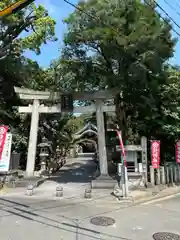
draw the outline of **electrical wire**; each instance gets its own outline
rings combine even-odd
[[[169,25],[170,25],[168,21],[163,17],[161,15],[158,11],[155,10],[156,14],[165,22]],[[172,26],[171,25],[171,30],[175,33],[180,37],[180,33],[176,31],[176,29]],[[153,7],[148,1],[144,0],[144,1],[149,7],[153,8]],[[153,0],[156,5],[158,4]]]
[[[67,0],[63,0],[64,2],[73,7],[77,10],[83,13],[87,16],[94,20],[100,21],[102,23],[106,26],[108,27],[117,34],[119,34],[119,32],[113,28],[112,29],[111,25],[108,24],[103,21],[98,17],[94,15],[93,17],[93,15],[88,13],[81,8],[79,7]]]
[[[92,19],[99,21],[104,24],[104,25],[108,27],[117,34],[119,35],[120,33],[116,30],[110,25],[106,23],[96,16],[94,16],[88,13],[81,8],[77,6],[71,2],[67,0],[63,0],[63,1],[77,10],[83,13],[87,16],[91,18]],[[156,14],[158,14],[159,17],[165,22],[169,25],[170,25],[168,21],[164,18],[163,18],[159,12],[155,10]],[[156,5],[157,6],[163,9],[163,10],[166,14],[166,16],[169,16],[168,12],[167,14],[166,11],[158,4],[157,4],[155,0],[153,0]],[[174,31],[180,38],[180,33],[176,31],[173,27],[174,26],[171,26],[171,30]],[[168,17],[174,24],[178,25],[179,29],[180,27],[171,17]],[[143,1],[152,8],[154,7],[146,0]]]
[[[180,5],[179,4],[176,0],[173,1],[176,1],[175,3],[178,8],[180,9]]]
[[[176,12],[176,14],[180,16],[180,14],[176,9],[175,7],[170,4],[167,0],[164,0],[164,1],[172,10]]]
[[[178,24],[177,23],[164,9],[161,5],[156,2],[156,0],[153,0],[153,1],[156,5],[168,18],[180,29],[180,25]]]

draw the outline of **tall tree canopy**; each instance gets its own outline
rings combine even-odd
[[[65,83],[75,89],[85,90],[112,88],[114,87],[119,88],[119,94],[116,95],[115,99],[117,119],[120,128],[123,132],[123,137],[128,138],[128,129],[150,136],[156,135],[161,132],[164,123],[173,124],[173,121],[169,122],[169,118],[176,120],[175,114],[169,115],[171,111],[175,112],[177,106],[167,105],[167,101],[165,101],[165,93],[172,83],[168,73],[167,61],[172,57],[176,40],[171,37],[171,27],[169,23],[161,19],[154,6],[150,0],[147,4],[139,0],[132,0],[120,1],[114,0],[110,1],[102,0],[89,0],[85,2],[80,2],[74,12],[65,20],[68,30],[64,38],[65,45],[62,58],[60,60],[62,69],[60,79],[62,78]],[[166,130],[171,128],[169,126]]]
[[[0,20],[0,94],[0,123],[9,125],[15,141],[16,141],[15,147],[19,148],[26,145],[29,132],[29,127],[30,119],[26,117],[21,117],[13,106],[17,106],[20,104],[14,93],[13,86],[20,86],[38,89],[46,87],[45,71],[41,69],[37,63],[23,56],[25,50],[29,50],[33,51],[37,54],[40,54],[42,45],[57,40],[55,34],[55,20],[48,15],[48,12],[42,4],[36,7],[35,3],[15,14]],[[0,2],[0,9],[3,9],[14,2],[14,0],[4,0]]]
[[[42,44],[47,43],[47,41],[56,41],[55,32],[55,21],[48,15],[48,11],[45,9],[43,5],[36,6],[35,4],[31,4],[26,8],[18,12],[18,13],[2,19],[0,23],[0,41],[1,55],[8,52],[9,49],[15,41],[16,45],[17,42],[22,51],[28,49],[34,51],[38,54],[40,53],[40,48]],[[0,9],[3,9],[14,2],[14,0],[5,0],[0,3]],[[25,30],[26,34],[22,32]],[[21,32],[24,34],[20,36]]]

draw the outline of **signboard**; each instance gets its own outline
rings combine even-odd
[[[155,169],[159,168],[160,162],[160,141],[154,140],[152,141],[151,142],[151,163],[153,168]]]
[[[175,151],[176,159],[176,163],[180,163],[180,140],[177,140],[176,142]]]
[[[0,128],[0,160],[2,155],[2,154],[5,142],[6,136],[8,129],[8,127],[6,126],[1,125]]]
[[[125,147],[125,151],[142,151],[142,147],[139,145],[126,145]],[[121,151],[121,147],[117,145],[116,147],[116,151]]]
[[[73,112],[73,96],[70,94],[65,94],[67,95],[63,94],[65,95],[61,95],[61,111],[64,112]]]
[[[12,137],[12,134],[8,133],[6,135],[4,146],[0,160],[0,172],[5,172],[9,171],[10,160],[11,154]]]

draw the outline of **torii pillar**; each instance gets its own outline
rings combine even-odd
[[[108,187],[113,188],[114,182],[108,174],[107,154],[106,149],[105,136],[104,119],[103,112],[115,112],[115,106],[104,106],[104,99],[112,99],[113,95],[112,90],[110,91],[106,91],[79,93],[77,92],[73,93],[73,100],[95,100],[95,104],[88,106],[74,107],[73,113],[91,113],[96,112],[97,123],[98,137],[99,154],[100,168],[100,175],[92,184],[93,187],[104,188]],[[34,171],[36,155],[37,136],[38,132],[39,114],[42,113],[57,113],[61,112],[61,105],[54,105],[51,107],[40,105],[40,101],[46,101],[59,100],[59,93],[52,94],[51,92],[35,91],[27,89],[15,88],[15,92],[19,95],[20,99],[27,100],[33,100],[33,104],[26,107],[19,107],[19,113],[32,113],[31,124],[29,142],[28,151],[26,171],[26,176],[30,177],[34,176]]]
[[[36,156],[37,138],[38,133],[39,117],[39,113],[38,109],[40,104],[39,105],[39,100],[35,99],[33,102],[32,108],[30,105],[29,107],[30,109],[28,110],[32,111],[31,121],[30,130],[29,140],[28,149],[27,161],[26,168],[26,177],[30,177],[34,175],[34,171]]]

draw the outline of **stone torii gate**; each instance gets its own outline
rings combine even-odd
[[[19,106],[19,113],[27,113],[31,114],[31,123],[29,140],[27,160],[26,173],[26,177],[31,177],[34,175],[34,171],[36,154],[37,136],[38,132],[39,114],[42,113],[61,113],[61,105],[57,104],[50,107],[40,103],[40,101],[44,101],[48,102],[55,101],[59,101],[61,97],[61,94],[56,92],[52,93],[47,91],[36,91],[28,89],[15,87],[15,92],[19,95],[19,99],[26,100],[33,102],[28,106]],[[111,179],[108,174],[108,169],[106,147],[105,138],[104,119],[103,112],[115,112],[115,105],[107,106],[104,105],[104,100],[113,99],[115,94],[117,94],[117,90],[114,90],[108,91],[90,92],[85,92],[81,93],[77,92],[69,93],[72,94],[73,100],[95,100],[95,103],[88,106],[84,106],[74,107],[73,113],[91,113],[96,112],[98,139],[99,158],[100,164],[100,178],[103,179],[109,180]],[[63,94],[67,93],[62,93]]]

